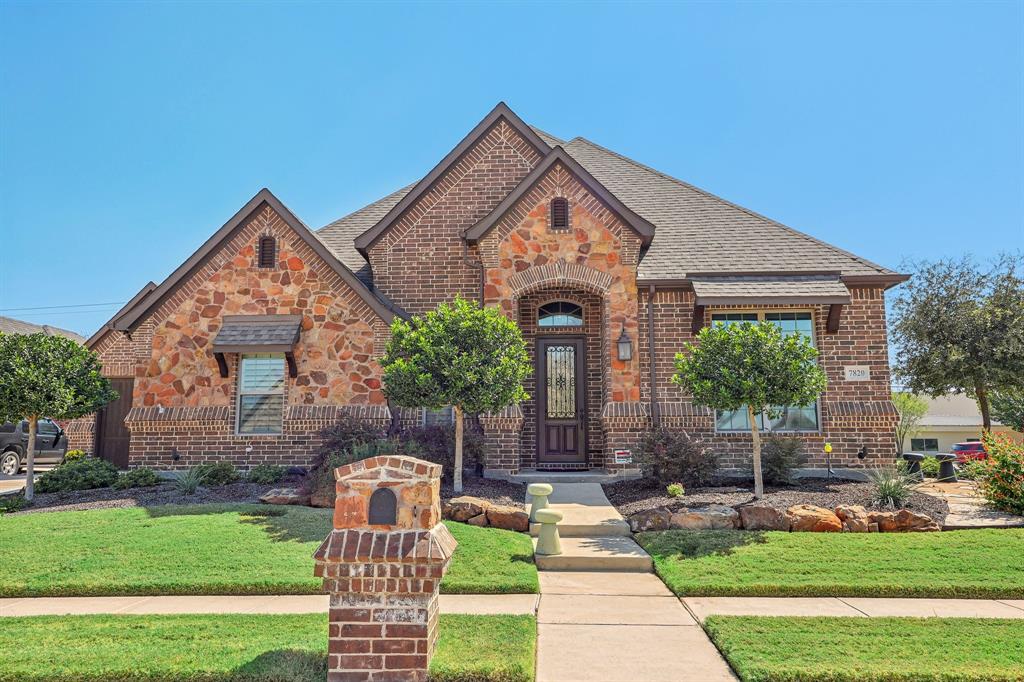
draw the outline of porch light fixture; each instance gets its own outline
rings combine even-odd
[[[621,334],[617,341],[618,355],[618,359],[622,361],[628,361],[632,359],[632,343],[623,326]]]

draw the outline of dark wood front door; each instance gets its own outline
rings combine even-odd
[[[95,454],[122,469],[128,468],[130,433],[123,422],[132,405],[133,379],[129,378],[110,379],[112,387],[120,395],[117,399],[105,406],[97,413],[95,431]]]
[[[585,347],[583,339],[570,337],[566,338],[542,338],[537,340],[538,464],[553,463],[582,463],[586,461],[586,412],[584,403],[585,389]]]

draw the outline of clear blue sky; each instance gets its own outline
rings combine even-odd
[[[981,258],[1024,243],[1024,3],[692,3],[688,4],[432,3],[369,5],[337,3],[54,3],[0,2],[0,309],[125,301],[150,279],[160,282],[261,187],[268,186],[309,225],[318,227],[424,175],[497,102],[504,99],[528,122],[563,138],[580,135],[889,267],[897,267],[905,256],[934,258],[970,252]],[[92,333],[114,309],[8,311],[3,314]]]

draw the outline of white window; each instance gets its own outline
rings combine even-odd
[[[237,430],[238,434],[281,434],[283,429],[283,417],[285,398],[285,357],[279,354],[253,354],[241,356],[239,366],[238,417]]]
[[[911,438],[911,450],[915,451],[938,452],[938,438]]]
[[[768,322],[777,325],[784,336],[804,335],[814,343],[812,312],[728,312],[730,313],[712,313],[712,324],[727,325],[749,322],[753,323]],[[759,431],[791,432],[796,431],[818,431],[818,410],[816,404],[807,407],[791,406],[779,406],[756,416],[757,427]],[[748,432],[750,428],[748,410],[744,407],[737,410],[727,411],[717,411],[716,416],[716,431],[739,431]]]
[[[454,411],[451,406],[447,406],[437,410],[422,409],[422,426],[444,426],[454,424]]]

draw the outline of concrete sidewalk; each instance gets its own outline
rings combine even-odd
[[[186,614],[281,614],[324,613],[328,611],[329,597],[325,595],[275,595],[271,596],[146,596],[122,597],[13,598],[0,599],[0,617],[55,615],[116,614],[123,615]],[[501,615],[532,615],[536,613],[539,594],[512,594],[508,595],[440,595],[440,611],[446,614]]]
[[[880,598],[788,598],[758,597],[686,597],[681,600],[688,610],[702,623],[710,615],[739,616],[829,616],[852,617],[923,617],[1024,619],[1024,600]]]

